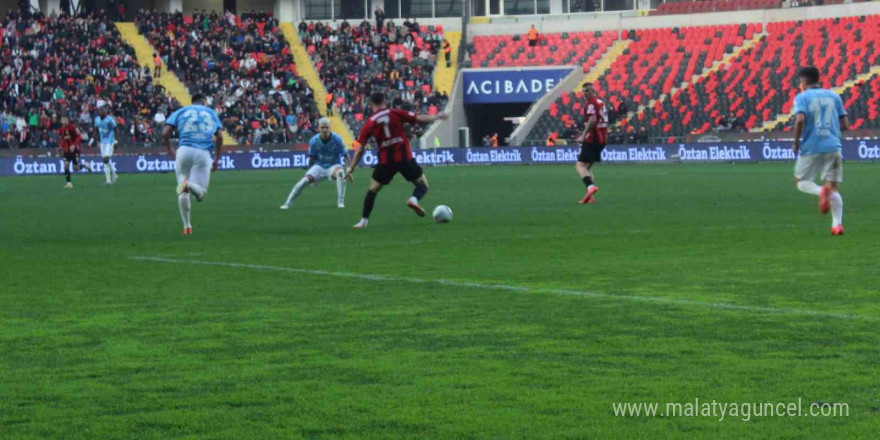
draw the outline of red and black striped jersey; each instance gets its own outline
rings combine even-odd
[[[591,116],[595,116],[596,122],[586,137],[585,142],[591,143],[605,144],[607,140],[608,116],[606,105],[602,100],[597,97],[588,98],[583,110],[585,123]]]
[[[379,163],[383,164],[395,162],[408,162],[413,158],[409,138],[403,125],[405,123],[418,123],[417,117],[415,113],[397,109],[383,109],[373,114],[366,122],[362,128],[357,140],[362,145],[366,144],[372,136],[378,144]]]
[[[59,144],[63,151],[67,153],[74,151],[79,148],[82,138],[75,124],[70,123],[62,127],[58,130],[59,140]]]

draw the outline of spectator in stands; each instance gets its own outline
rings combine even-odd
[[[327,113],[328,116],[333,116],[334,97],[332,92],[328,92],[325,97]]]
[[[0,68],[4,73],[0,89],[0,101],[9,115],[20,116],[23,124],[12,129],[11,123],[5,137],[8,141],[15,137],[20,147],[50,147],[53,141],[52,131],[57,129],[63,116],[75,121],[87,142],[94,140],[92,121],[96,109],[104,104],[112,107],[111,113],[120,117],[121,132],[130,131],[138,114],[149,115],[160,105],[173,105],[161,89],[153,85],[149,69],[143,69],[135,62],[133,49],[123,42],[113,23],[92,14],[85,14],[75,17],[66,15],[45,17],[37,13],[32,20],[24,20],[16,14],[10,14],[0,24],[4,34],[0,60]],[[121,136],[120,141],[124,143],[132,141],[129,137]]]
[[[238,17],[230,12],[225,14],[198,12],[193,14],[191,20],[179,12],[172,14],[140,11],[136,20],[139,30],[147,37],[162,56],[167,56],[167,67],[176,72],[192,93],[202,93],[208,96],[209,104],[217,109],[228,131],[242,144],[252,144],[258,142],[305,142],[306,132],[301,127],[319,115],[313,94],[303,78],[297,76],[289,46],[278,26],[278,22],[269,12],[249,12]],[[291,114],[296,115],[297,128],[296,132],[285,129],[277,123]],[[321,23],[306,24],[302,22],[299,29],[330,29]],[[270,117],[275,117],[275,125],[269,122]]]
[[[557,146],[556,145],[556,140],[553,134],[554,133],[552,133],[548,135],[545,145],[549,147]]]
[[[492,146],[492,142],[490,136],[487,134],[483,136],[482,142],[482,146],[485,147],[490,147]]]
[[[451,46],[450,42],[446,39],[444,39],[443,42],[443,49],[445,56],[446,63],[446,67],[449,68],[451,67]]]
[[[643,126],[641,127],[640,127],[635,136],[635,139],[636,143],[640,144],[644,144],[649,143],[649,136],[647,131],[645,127]]]
[[[495,148],[499,146],[499,140],[498,133],[496,132],[490,137],[491,147]]]
[[[528,37],[528,45],[533,48],[537,45],[539,35],[534,25],[531,25],[531,28],[529,29],[527,39]]]
[[[365,21],[355,28],[349,27],[344,31],[316,27],[301,38],[328,91],[332,93],[339,112],[345,119],[354,132],[358,131],[367,110],[364,100],[371,92],[379,90],[386,92],[395,107],[417,112],[436,111],[448,101],[448,97],[432,91],[435,57],[430,54],[432,42],[438,49],[443,37],[438,32],[409,32],[406,26],[396,27],[389,21],[384,32],[380,32]],[[421,136],[424,127],[416,126],[409,131],[413,136]]]
[[[374,13],[374,17],[376,21],[376,26],[377,32],[381,34],[383,32],[383,28],[385,16],[384,10],[380,7],[376,7]]]
[[[155,78],[159,78],[161,75],[161,67],[162,63],[161,59],[158,54],[159,53],[154,52],[153,57],[154,70],[153,75]]]
[[[729,125],[729,131],[745,131],[745,127],[744,123],[741,118],[737,117],[734,113],[730,113],[729,117],[727,118]]]

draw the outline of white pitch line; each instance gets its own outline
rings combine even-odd
[[[344,272],[242,263],[189,260],[150,256],[131,256],[130,260],[154,262],[237,268],[347,278],[352,278],[373,281],[382,281],[405,282],[417,284],[434,284],[444,286],[526,293],[543,293],[625,301],[633,301],[686,306],[691,306],[756,313],[766,313],[857,320],[876,321],[880,319],[861,315],[823,312],[799,309],[742,305],[638,295],[615,295],[586,291],[494,284],[489,284],[441,279],[426,279],[410,277],[401,277]]]

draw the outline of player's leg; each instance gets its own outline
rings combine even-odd
[[[111,161],[113,154],[115,151],[116,142],[114,142],[109,144],[108,151],[106,155],[108,158],[108,165],[110,166],[111,172],[112,183],[115,184],[118,179],[117,171],[116,168],[115,163]]]
[[[801,155],[796,161],[794,174],[796,187],[800,191],[807,194],[818,196],[819,206],[819,211],[825,215],[829,210],[828,191],[814,182],[814,178],[818,174],[821,163],[819,159],[819,155],[814,154],[812,155]]]
[[[210,153],[205,150],[192,149],[191,154],[193,158],[187,182],[187,187],[190,193],[195,197],[197,201],[201,201],[207,195],[211,172],[212,162]]]
[[[70,160],[66,157],[65,157],[63,165],[65,177],[66,181],[65,188],[72,188],[73,186],[71,180],[70,164]]]
[[[362,219],[353,227],[357,229],[363,229],[367,227],[368,221],[374,206],[375,200],[378,193],[382,187],[390,183],[397,171],[393,166],[378,164],[374,169],[370,186],[364,200],[362,215]]]
[[[576,170],[579,176],[586,187],[586,192],[583,198],[578,202],[582,204],[590,203],[594,203],[594,195],[598,192],[598,188],[595,184],[594,179],[594,175],[592,171],[593,162],[589,162],[578,160],[576,163]]]
[[[428,193],[428,179],[417,162],[413,161],[407,164],[402,168],[402,173],[407,180],[414,184],[415,187],[411,196],[407,201],[407,206],[415,212],[418,216],[423,217],[426,215],[426,211],[421,207],[419,202]]]
[[[317,182],[319,178],[325,174],[323,168],[317,165],[313,165],[307,172],[301,180],[294,185],[285,202],[280,208],[284,210],[288,209],[293,200],[298,197],[304,188],[308,185]]]
[[[827,197],[832,215],[832,227],[831,231],[833,235],[843,235],[844,231],[842,223],[843,211],[843,200],[839,190],[839,184],[843,181],[842,160],[842,155],[838,152],[833,153],[827,153],[824,159],[823,172],[822,178],[825,182],[823,189],[828,193]]]
[[[601,152],[604,148],[604,145],[586,142],[582,144],[576,163],[576,170],[579,176],[586,187],[586,191],[585,195],[578,203],[594,203],[594,195],[598,192],[598,188],[595,184],[595,178],[592,169],[593,164],[601,161]]]
[[[338,166],[333,167],[330,173],[330,178],[336,181],[337,193],[337,204],[338,208],[344,208],[344,201],[346,189],[346,184],[345,173],[343,167],[336,165]]]
[[[108,151],[107,144],[105,143],[100,143],[99,147],[101,151],[102,161],[104,164],[104,169],[106,181],[105,184],[108,185],[112,184],[112,173],[110,165],[110,157],[107,151]]]
[[[179,209],[184,228],[182,234],[187,235],[192,233],[191,216],[191,207],[190,194],[187,188],[187,181],[190,175],[192,163],[192,157],[188,154],[189,148],[181,148],[177,150],[175,171],[178,183],[177,189]]]
[[[81,157],[80,153],[76,153],[77,162],[77,166],[81,168],[83,168],[92,173],[92,169],[90,165]]]

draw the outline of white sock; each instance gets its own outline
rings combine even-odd
[[[107,183],[111,183],[111,173],[110,164],[108,163],[106,163],[104,167],[105,174]]]
[[[309,183],[308,179],[304,177],[293,187],[284,205],[290,205],[292,201],[296,198]]]
[[[191,228],[190,214],[191,210],[191,205],[190,198],[188,193],[181,193],[178,197],[179,208],[182,220],[185,228]]]
[[[832,227],[836,227],[842,224],[843,208],[843,201],[841,196],[838,192],[834,191],[830,197],[830,201],[832,216]]]
[[[117,177],[117,173],[115,165],[113,162],[108,162],[108,166],[110,167],[111,172],[111,176],[114,181]]]
[[[815,182],[807,180],[800,180],[797,184],[797,188],[802,192],[813,195],[818,196],[821,192],[821,186],[817,185]]]
[[[345,173],[341,170],[336,173],[336,180],[338,200],[338,203],[342,203],[344,202],[346,187],[346,180],[344,177]]]
[[[187,187],[190,192],[198,199],[203,198],[207,191],[199,185],[194,183],[191,181],[187,181]]]
[[[419,204],[419,200],[414,196],[411,196],[408,201],[411,203]]]

